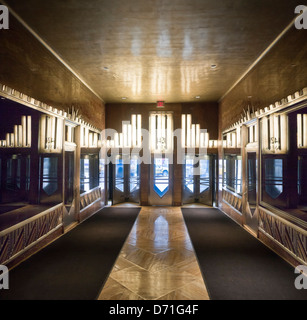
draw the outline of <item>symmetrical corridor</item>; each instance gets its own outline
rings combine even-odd
[[[226,0],[221,3],[215,0],[142,0],[40,1],[0,0],[0,299],[83,300],[143,300],[136,303],[147,304],[149,300],[204,300],[306,299],[307,291],[294,286],[296,272],[307,273],[307,182],[307,7],[296,0]],[[2,290],[2,279],[9,276],[9,289]]]
[[[153,300],[157,299],[166,300],[208,300],[209,298],[187,230],[181,212],[180,207],[143,207],[104,287],[99,296],[98,300]]]

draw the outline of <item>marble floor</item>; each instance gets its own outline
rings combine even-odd
[[[136,221],[100,294],[97,300],[209,300],[209,298],[194,251],[183,218],[180,207],[142,207],[141,211]]]

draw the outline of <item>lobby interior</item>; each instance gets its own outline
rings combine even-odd
[[[38,264],[33,270],[43,269],[48,260],[42,254],[49,251],[49,259],[62,260],[64,250],[84,253],[87,244],[90,248],[85,256],[92,265],[106,263],[104,274],[95,279],[89,295],[80,285],[59,295],[59,299],[137,300],[198,300],[275,298],[268,289],[250,291],[252,278],[264,287],[261,277],[271,277],[270,271],[281,268],[274,278],[273,289],[286,288],[276,296],[282,299],[306,299],[306,291],[295,289],[295,269],[298,265],[302,273],[307,271],[307,78],[306,7],[293,0],[228,0],[224,1],[202,0],[145,0],[38,1],[0,0],[1,9],[7,8],[9,29],[0,29],[0,264],[6,266],[12,276],[12,289],[0,291],[0,299],[36,299],[34,292],[11,292],[23,281],[17,271],[28,268],[32,258]],[[93,263],[89,255],[96,244],[100,251]],[[45,299],[53,299],[61,289],[51,289]],[[69,269],[69,264],[82,259],[74,256],[62,267]],[[242,279],[230,272],[233,268],[242,273]],[[254,271],[254,277],[244,271],[244,266]],[[257,268],[267,270],[257,276]],[[52,267],[61,273],[61,266]],[[68,245],[74,243],[73,251]]]

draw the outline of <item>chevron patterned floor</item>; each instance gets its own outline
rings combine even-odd
[[[210,300],[198,265],[198,264],[181,212],[180,207],[142,207],[141,211],[108,279],[105,284],[97,300]]]

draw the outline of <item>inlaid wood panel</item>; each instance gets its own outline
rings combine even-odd
[[[241,197],[236,195],[232,193],[227,191],[228,190],[223,189],[222,195],[223,199],[226,203],[230,205],[238,211],[242,213],[242,199]]]
[[[277,242],[283,247],[289,251],[302,262],[307,263],[307,231],[304,230],[284,221],[284,220],[273,214],[270,214],[265,210],[259,207],[259,229],[264,233],[273,239]]]
[[[80,196],[80,210],[82,210],[86,208],[88,206],[100,198],[101,198],[101,189],[102,188],[98,187],[85,193]]]
[[[170,207],[165,208],[143,207],[120,254],[106,283],[99,296],[98,300],[154,300],[158,299],[169,300],[208,300],[209,298],[187,230],[183,220],[180,208]]]
[[[59,205],[38,215],[12,227],[0,232],[0,264],[4,264],[6,263],[17,255],[21,253],[39,240],[40,240],[51,232],[61,227],[63,218],[63,205]]]

